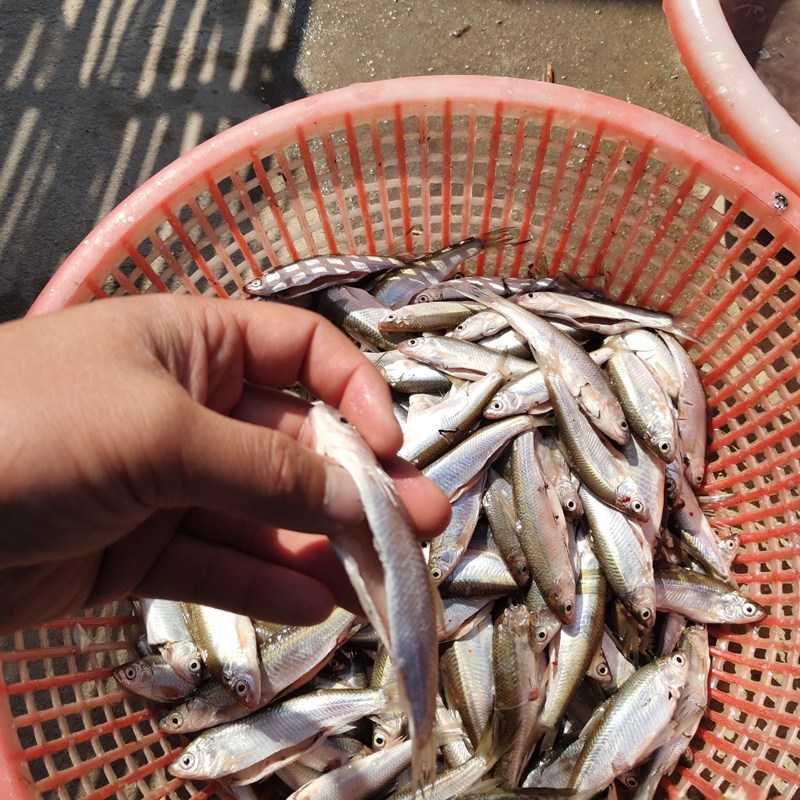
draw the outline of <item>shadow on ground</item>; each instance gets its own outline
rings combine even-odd
[[[282,5],[278,0],[198,0],[194,4],[168,0],[116,0],[86,3],[81,0],[68,0],[58,4],[32,4],[28,9],[4,7],[0,47],[3,101],[0,119],[0,321],[23,315],[52,273],[86,233],[137,186],[191,147],[241,120],[308,94],[294,73],[311,0]]]

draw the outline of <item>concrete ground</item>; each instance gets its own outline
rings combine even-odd
[[[0,0],[0,322],[22,315],[61,262],[101,218],[151,175],[199,142],[244,119],[291,100],[355,82],[417,74],[480,73],[540,79],[550,62],[556,81],[626,99],[705,131],[699,101],[670,37],[659,0],[282,0],[38,0]]]

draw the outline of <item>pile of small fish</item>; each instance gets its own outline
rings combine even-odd
[[[400,454],[438,484],[452,501],[452,520],[444,532],[421,547],[388,477],[353,427],[334,409],[316,402],[309,413],[318,451],[340,462],[358,485],[369,523],[334,542],[370,624],[339,608],[325,622],[306,628],[275,625],[200,606],[142,599],[150,655],[115,670],[115,677],[128,688],[161,703],[173,703],[158,723],[166,733],[199,733],[168,768],[174,776],[220,780],[236,787],[267,779],[275,797],[310,798],[591,797],[620,785],[647,799],[685,753],[706,708],[710,661],[706,623],[745,624],[763,619],[765,611],[739,592],[730,567],[739,542],[714,532],[697,497],[705,475],[706,407],[701,379],[679,339],[691,338],[671,316],[607,300],[565,278],[458,277],[455,272],[468,259],[490,248],[514,246],[515,230],[500,229],[411,262],[375,256],[320,256],[283,267],[246,285],[247,293],[280,301],[305,299],[359,343],[393,389],[405,440]]]

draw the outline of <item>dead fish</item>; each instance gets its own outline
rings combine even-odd
[[[419,786],[431,779],[435,768],[435,746],[432,734],[435,712],[437,681],[437,600],[422,553],[405,511],[397,497],[393,482],[380,466],[371,450],[363,441],[354,427],[333,408],[319,402],[309,413],[309,420],[315,435],[317,451],[332,458],[348,471],[358,488],[372,536],[370,542],[356,533],[337,536],[332,541],[365,610],[387,649],[397,673],[403,707],[408,715],[411,737],[414,741],[413,771],[415,784]]]
[[[251,620],[247,617],[207,606],[186,602],[184,609],[189,629],[200,650],[203,660],[212,676],[228,690],[238,703],[251,710],[258,707],[261,689],[261,675],[255,633]]]
[[[407,266],[406,262],[394,258],[379,256],[342,255],[335,254],[314,256],[297,261],[256,278],[245,284],[244,289],[246,293],[254,297],[288,299],[319,290],[324,287],[339,284],[356,282],[368,275],[383,271],[400,269]]]
[[[766,617],[766,610],[724,582],[714,577],[679,567],[656,569],[655,574],[656,602],[658,609],[677,612],[696,622],[740,624],[756,622]]]
[[[128,663],[114,669],[113,674],[118,683],[133,692],[158,702],[169,702],[186,697],[195,688],[193,684],[178,676],[161,656],[149,656],[140,660]]]
[[[532,577],[548,605],[563,624],[568,624],[573,620],[575,612],[575,576],[569,552],[569,534],[566,521],[555,488],[547,483],[537,456],[534,432],[529,431],[517,436],[512,447],[512,482],[514,506],[519,523],[519,540]]]

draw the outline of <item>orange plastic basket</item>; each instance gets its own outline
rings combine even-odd
[[[415,78],[352,86],[269,111],[207,141],[147,182],[98,226],[61,267],[31,309],[34,314],[106,296],[167,291],[236,298],[248,279],[273,265],[323,251],[427,251],[497,226],[517,225],[529,243],[474,260],[474,271],[513,274],[529,268],[587,279],[601,276],[609,296],[677,314],[702,341],[691,352],[703,375],[712,416],[706,491],[725,496],[712,513],[715,522],[741,534],[741,549],[733,569],[744,591],[768,608],[769,615],[759,627],[713,627],[709,709],[692,743],[694,765],[681,767],[663,786],[668,797],[790,797],[800,784],[798,601],[800,597],[800,409],[798,308],[800,304],[800,198],[746,159],[685,126],[626,103],[566,87],[511,79],[468,76]],[[182,741],[161,735],[146,704],[121,690],[111,677],[112,667],[131,658],[140,623],[123,602],[8,636],[0,652],[0,795],[4,798],[205,798],[226,796],[223,789],[172,780],[164,770]]]

